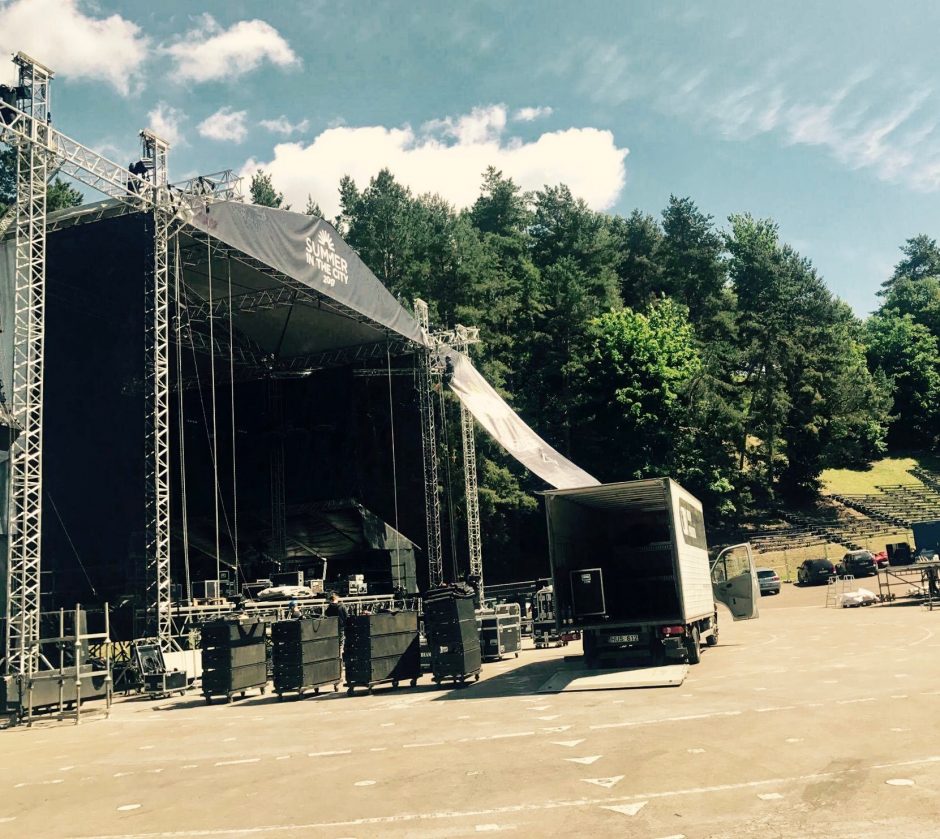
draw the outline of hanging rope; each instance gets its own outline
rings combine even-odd
[[[233,531],[230,535],[234,554],[235,576],[236,585],[238,584],[240,571],[238,543],[238,509],[237,486],[236,440],[235,405],[234,348],[234,338],[232,292],[231,257],[227,258],[227,273],[229,352],[230,399],[231,433],[232,491]]]
[[[212,445],[212,438],[208,414],[203,396],[202,380],[200,374],[197,353],[194,345],[190,342],[190,347],[196,384],[196,388],[199,398],[199,403],[207,444],[214,467],[217,471],[215,454]],[[188,289],[184,279],[181,285],[181,295],[183,299],[182,308],[184,318],[188,318]],[[227,511],[223,504],[221,511],[223,523],[230,538],[232,537],[232,526],[228,518]],[[217,483],[215,489],[217,495],[221,492]],[[189,328],[189,320],[185,325]]]
[[[210,381],[212,425],[211,432],[212,437],[211,452],[213,467],[214,485],[213,502],[214,500],[215,556],[216,571],[215,579],[219,580],[221,575],[220,542],[219,487],[217,452],[217,411],[215,365],[215,355],[213,295],[211,237],[208,233],[206,238],[207,248],[208,272],[208,296],[210,359]]]
[[[386,348],[387,354],[388,387],[391,441],[391,446],[393,477],[394,517],[396,537],[396,565],[400,566],[400,540],[398,498],[396,449],[395,434],[395,425],[390,356],[390,349],[388,344]]]
[[[65,535],[71,549],[84,575],[94,597],[98,598],[98,593],[76,548],[64,521],[57,508],[53,498],[50,492],[46,489],[46,495]]]
[[[184,570],[186,597],[188,601],[192,602],[192,593],[190,563],[190,547],[188,529],[188,499],[186,477],[185,428],[184,399],[181,331],[182,327],[181,268],[179,241],[178,235],[175,239],[174,264],[175,312],[176,318],[176,347],[178,411],[178,441],[181,499],[181,514],[183,538]]]
[[[452,581],[456,583],[458,579],[456,532],[451,475],[449,429],[447,418],[443,384],[438,392],[439,396],[445,457],[445,472],[447,496],[448,518],[453,578]]]

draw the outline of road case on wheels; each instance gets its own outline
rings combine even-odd
[[[518,656],[521,649],[521,614],[518,604],[499,604],[492,609],[485,609],[478,612],[477,617],[480,635],[480,643],[483,659],[500,659],[508,655]]]

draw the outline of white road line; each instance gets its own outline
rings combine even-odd
[[[897,778],[893,778],[885,781],[886,784],[894,786],[911,786],[916,785],[914,781],[910,779]]]
[[[436,746],[444,744],[444,741],[432,741],[430,742],[421,742],[415,743],[403,744],[402,748],[418,748]]]
[[[638,720],[613,723],[600,724],[589,726],[590,729],[594,730],[614,728],[633,727],[675,722],[679,722],[723,717],[740,716],[743,712],[741,711],[724,711],[720,712],[716,712],[692,715],[686,715],[675,717],[651,720]]]
[[[940,756],[932,756],[932,757],[916,759],[908,761],[896,762],[875,765],[869,768],[876,769],[891,768],[915,765],[921,765],[940,762]]]
[[[54,779],[52,780],[34,782],[22,782],[15,784],[13,788],[17,789],[30,786],[55,785],[64,783],[63,779]]]
[[[501,739],[506,739],[519,737],[532,736],[536,735],[534,731],[525,731],[521,732],[498,734],[478,737],[476,740],[481,741],[485,741]]]
[[[312,753],[308,753],[308,757],[320,757],[340,755],[351,754],[353,750],[348,749],[344,750],[337,750],[318,752]]]
[[[855,704],[859,703],[874,702],[878,700],[874,697],[869,697],[865,698],[844,700],[840,700],[835,703],[841,705],[848,704]]]
[[[334,829],[338,828],[466,819],[482,816],[513,814],[596,806],[616,805],[633,801],[673,798],[758,788],[762,786],[783,786],[841,777],[873,769],[891,768],[895,766],[934,764],[940,762],[940,756],[931,756],[895,764],[882,764],[861,768],[722,784],[657,792],[646,792],[622,796],[552,800],[541,802],[506,805],[498,807],[466,810],[450,810],[419,813],[406,813],[327,822],[261,825],[253,827],[179,830],[141,833],[107,834],[78,837],[72,839],[187,839],[191,837],[230,837]]]
[[[776,793],[764,793],[757,796],[760,800],[770,801],[771,800],[778,800],[783,799],[783,795]]]
[[[602,808],[613,811],[623,815],[634,816],[649,802],[646,801],[642,801],[624,805],[611,805],[605,806]]]
[[[260,762],[261,758],[249,758],[215,762],[214,766],[225,766],[246,764],[250,764]]]
[[[133,804],[128,804],[119,806],[115,809],[122,812],[135,810],[140,808],[142,804],[137,803]]]

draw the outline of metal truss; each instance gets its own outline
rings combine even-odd
[[[171,639],[170,562],[170,429],[169,348],[170,341],[168,240],[174,213],[159,200],[159,194],[166,189],[168,145],[150,132],[141,132],[142,156],[152,180],[148,187],[153,199],[152,223],[153,227],[152,262],[147,274],[147,286],[145,294],[145,382],[146,412],[145,441],[145,549],[147,565],[148,599],[153,631],[165,646]]]
[[[15,138],[17,191],[15,225],[14,355],[11,412],[22,430],[10,449],[10,498],[8,590],[8,618],[5,625],[6,672],[30,679],[39,664],[39,634],[42,515],[42,432],[46,238],[46,188],[49,165],[48,145],[51,71],[19,54],[15,60],[18,68],[18,102],[24,109],[20,135]]]
[[[272,369],[273,376],[279,373],[294,374],[308,373],[324,369],[377,358],[385,358],[387,354],[394,356],[414,351],[414,343],[407,339],[392,340],[326,351],[309,355],[290,358],[276,364]]]
[[[118,201],[134,211],[152,211],[154,236],[151,274],[148,278],[146,311],[147,455],[147,546],[151,583],[151,602],[158,634],[165,644],[170,637],[169,608],[169,338],[167,241],[176,218],[211,201],[237,197],[238,181],[230,171],[190,180],[177,187],[168,186],[166,174],[167,144],[149,132],[141,132],[145,174],[134,174],[51,127],[50,123],[50,70],[21,52],[13,58],[18,70],[17,107],[4,103],[0,112],[0,141],[16,148],[17,196],[15,219],[16,255],[14,307],[14,365],[12,395],[13,417],[22,430],[11,449],[11,482],[7,618],[5,622],[6,672],[28,675],[38,666],[38,614],[40,594],[42,495],[42,426],[45,290],[46,187],[50,175],[64,174]]]
[[[419,352],[418,375],[419,409],[421,422],[426,522],[426,549],[429,573],[429,588],[443,584],[443,573],[439,484],[439,470],[436,433],[436,422],[433,395],[433,369],[432,349]],[[423,334],[430,340],[428,305],[425,301],[417,298],[414,302],[415,315]]]
[[[235,365],[256,369],[261,373],[270,369],[271,365],[261,348],[244,336],[236,333],[227,336],[215,334],[213,339],[200,329],[192,328],[192,324],[182,324],[175,337],[183,348],[187,348],[201,354],[228,359],[231,354]]]
[[[462,448],[464,468],[466,513],[467,523],[469,563],[469,573],[478,579],[478,587],[481,603],[484,596],[482,546],[474,420],[473,415],[461,401],[460,408]],[[450,336],[452,348],[459,352],[466,353],[470,344],[479,343],[479,330],[458,325]]]
[[[282,382],[271,379],[267,384],[268,409],[272,430],[269,453],[269,467],[271,498],[272,551],[277,562],[282,562],[287,555],[286,504],[286,483],[284,437],[284,398]]]

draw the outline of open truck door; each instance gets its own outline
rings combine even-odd
[[[728,547],[722,550],[711,566],[712,586],[715,600],[727,606],[735,621],[759,618],[758,604],[760,600],[760,590],[750,546],[745,543]]]

